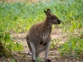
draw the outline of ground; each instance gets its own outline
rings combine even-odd
[[[26,39],[26,34],[28,33],[18,33],[20,34],[15,33],[11,33],[12,38],[13,36],[14,41],[16,41],[22,44],[24,48],[23,49],[23,50],[20,55],[18,54],[15,55],[15,57],[17,61],[18,62],[31,62],[31,56],[27,54],[29,50],[27,45],[26,41],[25,37]],[[59,45],[55,44],[56,47],[55,48],[51,49],[50,49],[49,53],[49,57],[52,61],[53,62],[83,62],[83,60],[73,59],[72,57],[70,58],[65,58],[61,57],[61,56],[58,51],[59,50],[57,50]],[[66,41],[67,40],[66,35],[67,34],[62,34],[61,32],[63,31],[60,29],[54,29],[51,36],[52,36],[52,39],[59,39],[59,44],[63,44],[65,40]],[[42,62],[44,62],[44,55],[45,55],[43,51],[40,55],[40,56],[42,60]],[[6,58],[1,58],[0,60],[3,60],[1,61],[0,62],[4,62],[2,61]],[[11,61],[9,60],[11,59],[6,59],[7,62]],[[57,45],[58,46],[56,46],[56,45]]]

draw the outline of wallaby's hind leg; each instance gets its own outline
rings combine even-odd
[[[31,47],[29,42],[30,42],[28,35],[26,37],[27,44],[29,49],[28,54],[28,55],[32,55],[31,51]]]
[[[28,46],[29,49],[28,54],[32,56],[32,52],[30,51],[32,51],[31,48],[30,44],[31,43],[27,42]]]
[[[34,44],[30,42],[31,43],[27,43],[30,45],[28,45],[30,49],[32,57],[32,61],[33,60],[32,62],[37,62],[36,61],[39,56],[39,52],[38,54]]]
[[[36,50],[35,46],[31,41],[30,43],[32,55],[32,59],[33,61],[31,62],[36,62]]]
[[[38,58],[39,57],[39,53],[36,52],[36,58]]]
[[[26,38],[29,49],[32,54],[32,59],[33,61],[31,62],[36,62],[36,50],[35,46],[29,39],[28,34]]]
[[[51,62],[51,61],[48,57],[48,53],[50,46],[50,41],[49,41],[46,46],[45,53],[45,62]]]

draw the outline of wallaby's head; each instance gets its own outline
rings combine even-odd
[[[45,13],[47,17],[46,20],[47,18],[48,23],[53,24],[60,24],[61,23],[59,19],[53,14],[52,14],[50,9],[47,9],[47,11],[44,10]]]

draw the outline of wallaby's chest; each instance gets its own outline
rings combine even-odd
[[[51,30],[47,30],[41,33],[43,34],[40,35],[43,41],[45,41],[49,36],[51,32]]]

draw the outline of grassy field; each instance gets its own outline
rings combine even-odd
[[[60,45],[59,49],[58,50],[62,57],[70,57],[79,58],[83,58],[83,0],[58,0],[54,1],[56,0],[52,0],[49,2],[43,2],[45,1],[40,2],[40,1],[37,3],[21,3],[23,2],[19,3],[0,3],[0,43],[2,43],[8,50],[13,51],[21,51],[22,49],[22,45],[18,44],[20,43],[16,43],[12,40],[12,36],[10,34],[11,32],[18,33],[27,32],[33,24],[44,20],[46,16],[45,17],[44,10],[46,10],[48,8],[50,8],[55,15],[60,19],[62,23],[58,26],[60,30],[61,29],[62,29],[62,33],[65,34],[67,34],[66,38],[68,38],[68,39],[64,44]],[[54,40],[53,41],[53,42],[58,41],[58,39]],[[3,55],[1,51],[0,55]],[[54,45],[53,43],[52,46]]]

